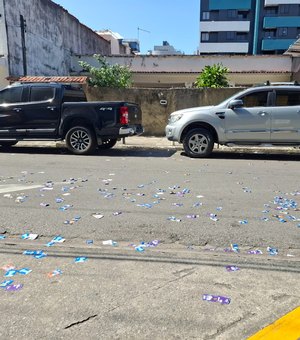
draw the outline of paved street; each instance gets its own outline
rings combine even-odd
[[[150,144],[141,139],[140,146],[132,145],[129,137],[126,145],[118,144],[114,149],[83,157],[68,154],[64,148],[51,145],[45,147],[31,146],[25,143],[0,154],[0,234],[6,237],[0,241],[0,267],[11,264],[18,269],[27,268],[33,270],[27,275],[16,274],[11,280],[24,285],[20,291],[11,292],[1,288],[1,310],[5,311],[1,321],[0,338],[27,339],[101,339],[245,339],[299,305],[300,213],[300,191],[298,178],[300,153],[296,151],[273,150],[266,154],[222,149],[216,150],[211,159],[190,159],[182,154],[180,147],[163,140],[152,139]],[[231,299],[230,305],[203,301],[203,294],[220,295]],[[42,250],[49,255],[39,260],[22,254],[24,250]],[[66,241],[47,248],[46,244],[60,234]],[[32,233],[40,235],[36,240],[21,240],[23,233]],[[60,268],[63,274],[49,279],[46,274]],[[266,247],[277,248],[278,255],[269,255]],[[74,259],[81,256],[88,258],[84,263],[75,263]],[[229,273],[225,266],[236,266],[240,269]],[[238,244],[239,252],[232,252],[231,244]],[[102,244],[107,240],[116,241],[116,246]],[[261,255],[247,253],[258,249],[262,251]]]

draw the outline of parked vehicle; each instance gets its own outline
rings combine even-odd
[[[65,140],[67,148],[74,154],[82,155],[92,153],[96,148],[105,149],[113,147],[118,139],[142,133],[143,129],[141,123],[142,117],[140,107],[136,104],[123,101],[101,102],[87,102],[83,91],[57,83],[36,83],[34,84],[18,84],[10,86],[0,91],[0,146],[7,147],[14,145],[19,141],[38,141],[43,140],[54,141]]]
[[[214,106],[198,107],[186,109],[174,112],[170,115],[168,123],[165,129],[166,135],[169,140],[182,143],[186,154],[191,157],[206,157],[211,154],[215,143],[228,146],[235,145],[256,145],[267,144],[285,146],[291,146],[300,145],[300,87],[297,83],[291,84],[273,84],[267,83],[266,85],[249,88],[229,98],[218,105]]]

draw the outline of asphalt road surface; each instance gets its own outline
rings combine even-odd
[[[282,153],[264,154],[216,152],[208,159],[191,159],[173,149],[131,148],[122,147],[85,157],[70,155],[62,149],[51,148],[17,147],[0,154],[0,234],[6,237],[0,241],[0,268],[11,263],[17,268],[26,267],[33,271],[27,275],[15,275],[12,279],[24,285],[20,291],[10,292],[0,287],[2,317],[0,338],[125,339],[145,338],[160,339],[244,339],[297,306],[299,301],[300,215],[299,155]],[[231,297],[231,303],[226,305],[201,300],[205,293]],[[42,250],[49,255],[45,258],[36,260],[22,254],[25,249]],[[21,240],[23,233],[32,233],[40,235],[36,240]],[[64,274],[49,279],[46,274],[59,267]],[[64,241],[47,248],[46,244],[60,234]],[[78,255],[87,257],[87,262],[75,264],[74,260]],[[235,265],[240,269],[232,273],[226,270],[227,265]],[[278,253],[270,256],[267,247],[278,249]],[[115,246],[102,244],[108,240],[116,242]],[[263,254],[248,254],[252,250],[261,250]],[[235,244],[239,251],[231,251]]]

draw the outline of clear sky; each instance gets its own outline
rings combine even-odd
[[[176,50],[180,50],[186,54],[194,54],[197,50],[199,43],[200,0],[84,0],[53,0],[57,3],[64,7],[68,12],[76,17],[82,23],[94,30],[110,29],[111,31],[119,33],[124,39],[138,39],[139,36],[141,53],[145,54],[156,45],[162,45],[162,41],[168,41]],[[149,33],[137,30],[138,28],[151,32]]]

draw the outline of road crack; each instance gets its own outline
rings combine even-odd
[[[204,340],[210,340],[214,339],[230,329],[234,328],[236,325],[254,316],[256,314],[252,312],[249,312],[244,315],[239,317],[226,325],[224,325],[218,328],[214,333],[210,335],[206,335],[204,338]]]
[[[88,317],[88,318],[72,323],[69,325],[63,328],[66,329],[64,330],[71,328],[71,327],[79,325],[84,323],[88,321],[97,317],[99,315],[97,314],[93,315]]]

